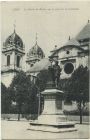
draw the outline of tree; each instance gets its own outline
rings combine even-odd
[[[38,111],[40,112],[38,112],[40,115],[43,110],[44,100],[42,94],[41,96],[41,92],[45,90],[47,83],[51,77],[50,76],[48,70],[42,70],[37,76],[36,83],[35,84],[37,88],[38,96]],[[39,107],[39,103],[40,103],[40,109]],[[39,101],[40,101],[40,102],[39,102]]]
[[[65,84],[66,98],[66,99],[70,101],[70,100],[78,102],[77,103],[80,114],[80,124],[82,124],[82,120],[83,110],[85,106],[86,102],[90,101],[89,100],[89,71],[87,67],[80,66],[79,68],[75,70],[71,77],[71,78],[68,79]]]
[[[9,97],[8,90],[4,84],[2,82],[1,85],[1,113],[9,113],[10,111],[11,101]]]
[[[10,96],[12,101],[16,102],[18,110],[18,120],[20,120],[20,115],[22,112],[22,106],[27,103],[30,97],[31,91],[31,82],[29,76],[28,76],[22,71],[20,71],[14,78],[9,88],[9,90]]]
[[[35,85],[40,89],[38,90],[42,91],[46,88],[47,82],[48,80],[49,82],[50,76],[48,70],[44,70],[42,71],[38,74],[37,79]]]

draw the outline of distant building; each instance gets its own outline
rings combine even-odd
[[[7,87],[11,84],[12,80],[18,71],[19,72],[22,68],[22,61],[23,57],[25,54],[24,45],[22,40],[17,34],[14,28],[14,32],[7,38],[3,44],[2,53],[2,66],[1,73],[2,83],[6,85]]]
[[[34,46],[30,48],[30,49],[27,54],[26,61],[26,71],[27,75],[29,75],[31,79],[35,81],[36,78],[38,73],[43,70],[48,69],[48,65],[49,67],[51,64],[50,59],[54,60],[58,60],[60,66],[62,70],[61,73],[61,79],[65,79],[70,77],[73,72],[81,65],[89,67],[88,66],[89,47],[90,45],[90,25],[89,20],[88,22],[82,30],[77,34],[75,38],[70,38],[70,36],[68,40],[62,47],[61,45],[58,49],[56,45],[55,48],[52,52],[51,50],[51,54],[49,58],[45,58],[45,55],[43,51],[37,42],[37,33],[36,36],[36,41]],[[18,36],[15,30],[14,30],[13,34],[10,35],[6,40],[3,46],[2,51],[2,72],[1,70],[2,76],[2,82],[7,86],[9,86],[13,78],[16,74],[17,72],[21,70],[23,65],[22,60],[25,55],[25,52],[23,43],[22,39]]]
[[[36,62],[32,68],[28,69],[27,74],[30,75],[31,79],[35,82],[35,80],[37,76],[40,71],[48,69],[48,65],[49,66],[51,65],[50,58],[53,64],[53,61],[58,60],[60,66],[62,70],[61,73],[60,78],[63,79],[69,78],[74,71],[81,65],[89,67],[88,66],[89,62],[88,61],[89,54],[90,40],[90,24],[88,20],[88,23],[83,28],[76,36],[76,37],[71,39],[70,36],[68,40],[64,45],[57,49],[57,47],[55,44],[55,48],[52,52],[51,50],[51,54],[49,58],[46,58],[42,59],[38,62]],[[77,105],[76,102],[69,102],[64,103],[64,110],[70,111],[75,110],[77,109]],[[88,108],[88,103],[87,106]]]
[[[45,58],[40,60],[41,61],[36,61],[34,64],[34,66],[28,68],[30,69],[27,70],[27,74],[29,74],[31,78],[31,79],[35,81],[35,77],[36,78],[38,73],[43,70],[46,69],[48,69],[48,66],[52,65],[51,64],[49,59],[51,59],[53,64],[53,61],[58,60],[60,66],[62,70],[61,73],[60,78],[63,79],[69,78],[74,71],[81,65],[89,67],[88,66],[88,58],[89,54],[90,38],[90,24],[88,20],[88,23],[83,28],[76,36],[75,38],[70,39],[70,35],[68,41],[62,46],[60,46],[57,50],[57,46],[55,44],[55,48],[52,52],[51,50],[51,56],[50,54],[49,58]]]
[[[36,36],[36,40],[35,45],[31,48],[27,54],[26,62],[27,68],[28,69],[29,69],[34,66],[35,63],[40,61],[41,60],[45,57],[45,55],[43,51],[40,47],[37,42],[37,33]]]
[[[40,72],[41,71],[46,70],[49,68],[47,67],[51,65],[51,64],[48,58],[44,58],[42,59],[38,62],[35,63],[34,66],[27,70],[27,75],[29,75],[32,82],[33,80],[34,82],[35,84],[35,81],[37,77],[37,76]]]
[[[59,63],[60,66],[62,70],[61,73],[61,79],[69,78],[74,71],[81,65],[85,66],[83,67],[87,66],[88,68],[88,58],[89,54],[90,38],[90,24],[88,20],[88,23],[80,32],[75,38],[70,39],[70,36],[69,39],[64,45],[59,48],[52,51],[50,52],[52,53],[50,57],[51,59],[56,60],[58,59]]]
[[[35,45],[31,48],[27,54],[26,63],[26,70],[27,68],[26,72],[28,76],[29,74],[31,81],[36,79],[36,77],[38,73],[39,72],[41,72],[37,69],[40,68],[41,68],[43,64],[42,61],[45,57],[45,55],[43,51],[39,45],[38,46],[37,39],[37,33],[36,36],[36,40]],[[37,66],[38,64],[39,61],[40,63],[39,67]]]

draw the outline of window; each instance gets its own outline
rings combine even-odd
[[[20,56],[17,56],[17,67],[20,67]]]
[[[8,55],[7,58],[7,66],[11,65],[10,64],[10,55]]]
[[[33,65],[34,64],[31,64],[31,68]]]
[[[70,63],[66,63],[64,67],[64,70],[66,74],[71,74],[73,72],[74,68],[73,64],[69,62]]]
[[[69,54],[70,53],[67,49],[66,53]]]

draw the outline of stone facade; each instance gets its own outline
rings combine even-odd
[[[18,36],[15,30],[14,31],[9,37],[8,37],[4,43],[2,50],[2,68],[1,73],[2,83],[6,85],[8,87],[9,87],[14,77],[17,73],[18,72],[21,70],[22,70],[22,63],[23,57],[25,54],[24,47],[22,39]]]
[[[36,40],[35,45],[31,48],[27,54],[26,63],[26,67],[28,71],[29,69],[30,71],[31,67],[33,67],[35,63],[40,61],[41,60],[45,57],[45,55],[43,51],[40,47],[37,42],[37,33],[36,36]]]
[[[35,79],[36,78],[38,73],[43,70],[46,69],[48,69],[49,64],[50,66],[50,61],[48,60],[52,59],[53,60],[58,59],[59,63],[60,66],[62,70],[61,73],[61,77],[62,79],[69,78],[74,71],[76,69],[81,65],[89,67],[88,66],[88,60],[90,41],[90,23],[88,22],[84,28],[80,31],[75,38],[70,39],[70,36],[69,39],[64,45],[57,48],[55,45],[55,48],[51,53],[50,57],[47,60],[43,51],[39,46],[37,42],[37,34],[36,37],[36,41],[34,46],[28,51],[26,61],[26,71],[28,75],[30,75],[31,80]],[[23,66],[22,60],[24,55],[25,55],[23,42],[21,38],[16,34],[15,29],[13,33],[13,34],[8,37],[5,42],[2,51],[2,60],[5,60],[2,65],[2,81],[5,85],[5,76],[6,78],[9,74],[9,79],[12,79],[13,75],[18,71],[22,69],[22,64]],[[11,61],[9,63],[11,64],[7,65],[7,61]],[[19,61],[19,64],[17,64],[17,61]],[[10,56],[10,58],[6,58],[9,56]],[[10,83],[9,80],[8,83]],[[9,59],[11,60],[6,60]],[[17,60],[18,59],[20,60]],[[18,65],[20,66],[17,66]]]
[[[74,71],[81,65],[85,66],[83,67],[87,66],[88,68],[88,58],[89,54],[90,38],[90,23],[88,23],[80,32],[75,38],[71,39],[70,40],[70,36],[68,42],[64,45],[58,49],[57,49],[53,51],[50,52],[52,53],[50,57],[50,58],[54,60],[57,59],[58,59],[61,69],[62,69],[61,74],[61,79],[69,78]]]

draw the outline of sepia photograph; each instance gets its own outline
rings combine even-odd
[[[2,1],[1,4],[1,139],[12,140],[44,140],[77,139],[90,139],[90,128],[89,115],[90,111],[89,90],[89,60],[90,38],[90,1]]]

